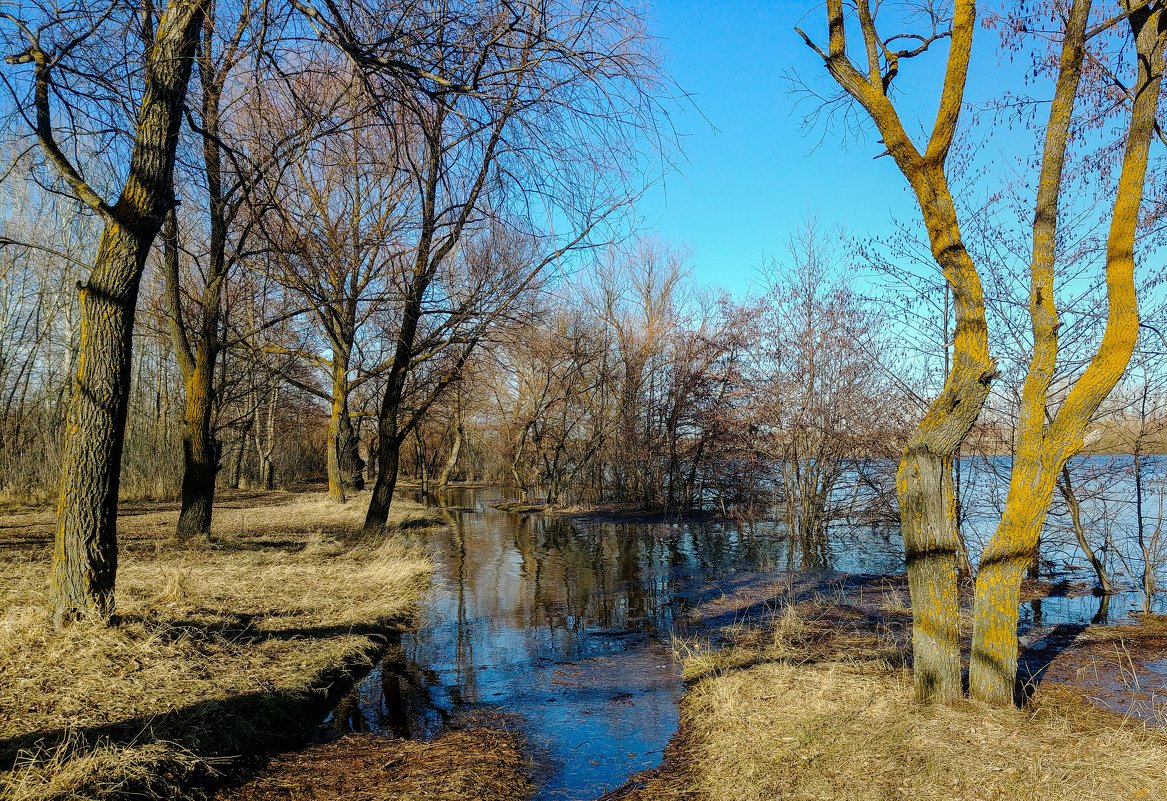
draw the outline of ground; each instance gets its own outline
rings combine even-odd
[[[482,714],[448,729],[429,742],[416,742],[366,734],[349,734],[333,742],[316,745],[275,758],[264,770],[240,785],[223,789],[215,801],[521,801],[531,795],[530,766],[523,754],[523,744],[505,717]]]
[[[1163,730],[1163,684],[1150,685],[1140,667],[1163,655],[1167,622],[1153,617],[1133,626],[1087,629],[1060,649],[1041,675],[1025,708],[998,710],[968,702],[946,707],[915,705],[904,637],[906,625],[896,580],[842,582],[828,592],[812,592],[795,577],[773,592],[721,599],[696,612],[710,620],[729,621],[714,644],[699,641],[680,645],[689,688],[682,705],[682,725],[659,769],[637,777],[608,797],[612,801],[761,801],[765,799],[1017,799],[1024,801],[1167,798],[1167,735]],[[1095,678],[1119,675],[1124,687]]]
[[[17,801],[213,795],[217,801],[520,801],[532,794],[531,767],[512,722],[496,714],[458,721],[430,743],[352,734],[324,743],[305,740],[332,696],[374,659],[389,630],[407,627],[431,570],[409,530],[444,524],[443,514],[398,500],[389,537],[371,543],[356,536],[364,498],[337,507],[319,493],[226,493],[210,541],[179,546],[171,537],[178,511],[170,504],[140,504],[123,510],[117,628],[77,626],[55,634],[48,625],[45,588],[53,515],[44,509],[0,511],[0,797]],[[676,644],[689,688],[682,704],[682,726],[659,769],[635,778],[608,798],[632,801],[749,801],[767,799],[1167,799],[1167,755],[1161,666],[1167,646],[1167,620],[1149,617],[1136,625],[1075,629],[1038,654],[1032,696],[1024,710],[994,710],[968,703],[942,708],[913,704],[907,647],[910,619],[902,578],[790,576],[713,598],[692,612],[700,638]],[[1028,598],[1051,592],[1048,586],[1026,585]]]
[[[374,543],[356,537],[364,505],[359,498],[343,506],[331,504],[323,493],[225,493],[210,541],[183,545],[171,539],[178,512],[172,504],[141,504],[125,507],[119,521],[118,626],[77,625],[58,633],[49,626],[46,591],[53,514],[42,509],[0,511],[0,796],[18,801],[140,796],[164,798],[237,769],[240,754],[252,755],[298,743],[328,704],[328,692],[367,666],[392,628],[406,626],[428,583],[430,563],[404,532],[413,527],[445,524],[442,516],[405,501],[395,503],[390,534]]]

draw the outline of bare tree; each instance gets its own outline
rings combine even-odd
[[[982,407],[997,368],[989,353],[983,291],[980,278],[962,239],[959,220],[945,170],[963,102],[975,23],[975,3],[970,0],[957,1],[950,29],[944,29],[934,17],[931,33],[880,35],[868,0],[860,0],[855,7],[862,33],[862,67],[856,65],[848,51],[847,18],[842,0],[827,0],[826,13],[830,39],[825,51],[800,31],[805,41],[819,54],[834,80],[866,111],[878,129],[885,147],[909,182],[917,198],[927,228],[931,250],[952,292],[956,322],[951,366],[941,393],[934,399],[908,443],[902,459],[897,484],[914,619],[913,644],[916,696],[922,700],[948,700],[962,695],[957,588],[959,546],[953,511],[952,460]],[[925,54],[933,43],[947,38],[949,52],[936,119],[923,152],[913,143],[888,92],[904,61]],[[896,50],[892,45],[913,40],[916,47]]]
[[[274,212],[265,228],[274,253],[266,268],[309,312],[304,345],[287,351],[325,373],[323,389],[313,383],[295,383],[330,404],[328,467],[329,494],[336,501],[345,501],[345,488],[363,489],[363,465],[352,420],[352,397],[368,382],[381,376],[390,366],[382,342],[392,334],[388,311],[396,307],[398,274],[407,248],[408,227],[412,225],[410,189],[398,167],[394,132],[369,113],[352,78],[317,75],[311,93],[321,106],[334,106],[336,120],[325,118],[323,129],[294,155],[288,175],[271,188]]]
[[[975,698],[998,704],[1012,703],[1017,664],[1017,625],[1020,582],[1031,562],[1062,466],[1084,447],[1087,426],[1123,373],[1134,347],[1138,316],[1134,279],[1134,242],[1162,76],[1163,47],[1162,10],[1157,3],[1134,4],[1119,15],[1090,27],[1091,2],[1074,0],[1064,20],[1056,10],[1047,14],[1062,26],[1053,97],[1045,132],[1032,231],[1029,307],[1033,344],[1021,396],[1017,446],[1009,490],[997,531],[983,552],[976,585],[970,691]],[[983,405],[995,368],[988,356],[985,311],[978,270],[960,239],[957,216],[942,168],[949,152],[967,77],[976,12],[974,2],[956,2],[949,30],[932,15],[932,34],[880,35],[870,3],[860,0],[855,8],[863,38],[866,70],[858,69],[848,56],[843,3],[828,2],[829,48],[825,52],[803,36],[823,59],[833,78],[865,108],[919,198],[936,260],[942,266],[956,302],[956,325],[953,366],[944,390],[912,437],[901,463],[899,493],[914,617],[914,645],[917,696],[924,700],[945,700],[961,695],[954,534],[949,461]],[[1105,256],[1108,302],[1107,324],[1098,351],[1058,405],[1050,390],[1059,348],[1054,288],[1063,175],[1089,39],[1119,25],[1130,26],[1138,72],[1129,100],[1131,115]],[[904,132],[887,94],[904,58],[921,55],[938,38],[950,39],[948,65],[936,128],[925,152],[921,155]],[[923,436],[937,421],[959,422],[940,443]],[[891,44],[909,38],[922,43],[914,50],[894,51]],[[944,187],[944,214],[937,218],[934,192]],[[942,468],[931,472],[935,480],[919,482],[925,462]],[[920,447],[930,456],[922,463]]]
[[[401,321],[378,415],[379,468],[365,527],[370,533],[382,529],[391,503],[401,445],[410,427],[398,419],[419,348],[418,335],[430,290],[441,268],[486,215],[517,228],[519,219],[554,219],[566,222],[571,233],[556,238],[553,226],[525,232],[544,241],[544,252],[519,268],[519,286],[586,240],[601,220],[630,199],[626,169],[640,163],[623,132],[635,126],[655,132],[657,79],[637,16],[628,7],[612,0],[463,3],[412,3],[405,14],[355,1],[342,5],[297,3],[306,17],[362,70],[368,88],[387,118],[411,133],[407,167],[416,187],[419,209],[412,263],[402,288]],[[452,372],[435,384],[439,391],[454,380]],[[396,53],[386,43],[405,48]]]
[[[116,516],[121,456],[124,442],[133,324],[139,284],[149,251],[171,204],[174,161],[182,109],[207,0],[171,0],[155,25],[152,6],[144,8],[140,23],[146,39],[127,49],[140,61],[139,109],[130,126],[132,142],[120,196],[111,204],[87,179],[63,146],[51,98],[70,97],[81,105],[87,88],[77,75],[92,76],[87,64],[69,68],[71,59],[92,57],[92,50],[139,22],[119,4],[102,5],[80,15],[62,14],[51,4],[29,6],[26,18],[2,13],[10,49],[8,64],[31,65],[31,79],[14,86],[16,101],[48,161],[72,193],[102,219],[104,227],[94,266],[79,289],[82,319],[78,366],[67,418],[51,590],[56,624],[87,616],[108,620],[114,615],[114,589],[117,565]],[[77,110],[66,118],[77,120]]]

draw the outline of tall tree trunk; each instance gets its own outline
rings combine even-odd
[[[1161,6],[1139,8],[1126,18],[1134,34],[1138,68],[1129,129],[1107,243],[1106,270],[1108,313],[1104,335],[1094,358],[1066,396],[1052,421],[1048,421],[1050,387],[1058,354],[1058,318],[1054,297],[1055,236],[1062,156],[1068,141],[1073,100],[1083,58],[1090,1],[1074,0],[1062,52],[1062,67],[1051,111],[1034,225],[1034,254],[1031,269],[1030,313],[1034,346],[1022,393],[1018,447],[1003,516],[983,555],[975,591],[974,627],[969,679],[970,695],[979,700],[1001,706],[1013,703],[1017,676],[1019,599],[1021,579],[1036,547],[1058,476],[1068,460],[1082,450],[1089,421],[1125,371],[1137,342],[1138,309],[1134,272],[1134,244],[1162,81],[1165,20]]]
[[[118,224],[107,224],[90,278],[80,292],[82,320],[79,363],[67,415],[51,587],[55,622],[58,626],[85,615],[108,619],[114,614],[114,593],[118,555],[116,529],[120,465],[124,441],[130,373],[131,341],[138,286],[151,237],[133,233]]]
[[[436,207],[440,165],[439,142],[427,141],[429,159],[422,201],[422,223],[414,265],[403,304],[401,325],[377,418],[378,470],[363,528],[365,536],[376,536],[382,534],[387,523],[400,465],[400,450],[406,431],[399,431],[398,415],[413,357],[418,326],[421,320],[422,302],[440,261],[454,244],[452,240],[444,244],[442,254],[431,253],[436,231]]]
[[[989,353],[983,293],[977,272],[962,242],[953,202],[945,183],[926,177],[931,167],[914,180],[937,262],[943,267],[955,300],[956,320],[952,363],[945,385],[909,439],[897,472],[897,489],[913,618],[913,657],[916,697],[922,701],[948,701],[963,695],[959,639],[958,581],[961,544],[957,528],[952,461],[980,412],[996,370]]]
[[[327,467],[328,489],[329,498],[336,503],[344,503],[346,499],[344,478],[341,466],[341,438],[340,429],[342,420],[347,419],[347,398],[343,395],[337,393],[334,381],[334,389],[330,406],[330,415],[327,436]]]
[[[43,148],[80,198],[101,212],[106,221],[94,266],[80,291],[81,325],[78,363],[67,416],[50,593],[56,625],[87,615],[108,621],[113,616],[117,555],[116,521],[121,456],[123,450],[129,388],[133,322],[142,271],[165,212],[173,201],[172,182],[179,124],[206,0],[172,0],[163,14],[147,58],[145,80],[129,174],[116,205],[108,208],[67,162],[53,139],[49,106],[51,68],[44,53],[37,62],[37,132]]]
[[[185,403],[183,448],[184,462],[180,514],[176,532],[179,539],[210,536],[217,473],[219,469],[220,445],[215,438],[213,426],[215,403],[215,368],[220,355],[221,296],[227,277],[227,226],[222,187],[222,157],[218,135],[221,129],[219,105],[226,73],[214,63],[214,0],[209,0],[208,21],[203,30],[203,45],[197,56],[201,89],[200,110],[205,133],[202,137],[203,171],[206,179],[209,229],[207,274],[200,300],[201,311],[197,327],[188,324],[183,314],[179,289],[178,223],[173,209],[168,215],[165,232],[166,258],[171,337],[184,383]]]
[[[983,291],[977,269],[964,245],[945,169],[963,103],[976,20],[974,0],[957,0],[954,5],[949,50],[942,92],[931,134],[923,153],[913,144],[887,91],[896,69],[883,74],[875,44],[879,37],[868,2],[856,4],[857,19],[868,47],[867,71],[858,69],[847,54],[845,7],[841,0],[826,1],[829,35],[828,50],[819,49],[804,33],[802,38],[818,52],[834,80],[862,105],[874,121],[890,154],[909,182],[921,209],[933,256],[952,291],[955,323],[951,366],[941,393],[935,398],[907,443],[897,474],[897,487],[913,616],[913,654],[916,697],[922,701],[945,701],[962,696],[957,597],[958,551],[952,479],[952,460],[980,411],[997,370],[989,354]]]

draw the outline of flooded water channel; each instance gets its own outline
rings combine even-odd
[[[684,688],[672,649],[673,637],[690,635],[687,610],[753,583],[769,582],[786,566],[787,545],[780,537],[719,523],[686,522],[673,524],[581,521],[509,514],[489,506],[500,495],[494,490],[456,490],[440,499],[450,519],[449,528],[428,534],[426,544],[437,564],[432,591],[416,632],[405,636],[334,713],[331,725],[346,730],[370,731],[413,738],[429,738],[458,717],[480,710],[507,715],[525,736],[537,766],[538,799],[591,799],[622,784],[631,774],[656,766],[678,723],[678,701]],[[902,549],[897,537],[866,529],[834,542],[834,570],[851,574],[887,575],[902,571]],[[1023,614],[1026,625],[1087,621],[1097,611],[1098,599],[1048,599]],[[839,573],[821,574],[825,584]]]

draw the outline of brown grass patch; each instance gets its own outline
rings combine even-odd
[[[348,735],[334,742],[275,758],[261,775],[240,786],[220,793],[216,801],[423,801],[521,801],[531,796],[530,766],[521,754],[521,743],[513,733],[492,726],[447,731],[431,742],[398,740],[376,735]]]
[[[0,707],[0,796],[32,800],[114,797],[132,792],[152,797],[172,797],[172,787],[216,769],[218,758],[296,740],[324,700],[324,689],[372,655],[390,623],[409,614],[425,589],[430,563],[396,535],[378,543],[350,544],[365,507],[357,501],[339,507],[319,495],[284,495],[276,505],[217,509],[212,543],[183,549],[169,540],[173,511],[139,513],[127,520],[117,599],[120,626],[77,625],[61,632],[51,631],[45,591],[48,561],[35,524],[21,527],[22,548],[0,549]],[[396,520],[425,515],[421,507],[398,500],[394,512]]]
[[[765,629],[746,633],[739,646],[691,657],[685,673],[696,680],[684,699],[681,756],[660,775],[647,777],[640,789],[627,789],[622,797],[657,801],[686,798],[744,801],[780,799],[1006,799],[1022,801],[1167,798],[1167,736],[1158,731],[1087,706],[1078,694],[1044,684],[1028,710],[998,710],[968,702],[946,707],[919,706],[913,702],[911,672],[889,660],[879,637],[870,635],[865,646],[859,629],[832,634],[811,608],[786,609]]]

